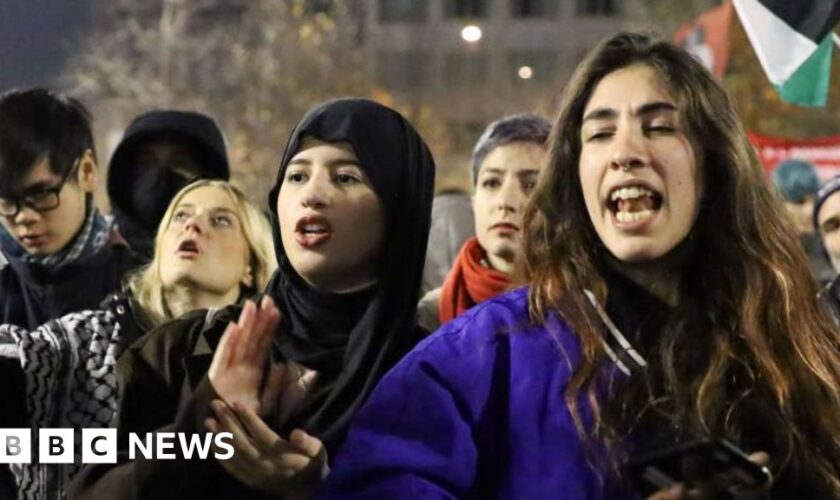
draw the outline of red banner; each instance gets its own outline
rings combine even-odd
[[[707,69],[721,79],[725,73],[730,53],[730,36],[732,13],[733,8],[731,2],[727,0],[721,5],[703,13],[694,20],[685,24],[678,29],[673,37],[674,42],[684,48],[702,62]]]
[[[771,172],[779,162],[788,159],[798,159],[808,161],[814,164],[820,177],[825,181],[829,178],[840,174],[840,135],[806,139],[795,139],[781,138],[750,133],[749,136],[758,153],[760,159],[766,171]]]

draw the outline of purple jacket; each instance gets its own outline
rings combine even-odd
[[[636,499],[587,465],[584,448],[564,399],[564,390],[580,354],[576,335],[562,322],[553,318],[546,327],[533,326],[528,322],[527,288],[520,288],[481,304],[446,325],[421,343],[385,376],[355,418],[343,447],[332,461],[333,470],[317,498],[388,499],[392,498],[611,499]]]

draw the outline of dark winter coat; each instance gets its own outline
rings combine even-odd
[[[69,494],[70,499],[109,499],[113,500],[145,498],[165,499],[200,498],[262,498],[261,494],[249,488],[226,473],[214,458],[188,460],[184,458],[179,446],[175,445],[176,460],[146,459],[141,455],[130,461],[128,457],[128,433],[170,432],[204,435],[207,431],[203,426],[204,419],[214,416],[209,402],[218,398],[207,375],[214,351],[228,322],[237,320],[241,308],[236,305],[217,311],[195,311],[157,328],[131,346],[120,359],[117,370],[121,385],[120,410],[115,425],[118,431],[118,464],[96,464],[85,467],[71,486]]]
[[[126,245],[115,237],[111,243],[92,255],[78,259],[55,270],[51,270],[34,265],[30,265],[17,258],[7,255],[8,266],[0,270],[0,324],[12,324],[31,330],[53,319],[75,311],[97,309],[107,295],[119,290],[124,274],[138,265],[139,261]]]

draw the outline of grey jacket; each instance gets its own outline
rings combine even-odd
[[[430,333],[435,331],[440,327],[439,314],[439,301],[442,291],[442,287],[438,287],[424,295],[419,301],[417,309],[417,321],[419,325]]]
[[[422,285],[422,293],[428,292],[442,285],[444,280],[451,268],[453,263],[465,241],[474,235],[474,217],[470,197],[464,192],[444,192],[434,196],[431,219],[432,223],[430,230],[423,274]]]

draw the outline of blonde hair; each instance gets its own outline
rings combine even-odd
[[[180,190],[172,199],[160,223],[155,239],[155,248],[153,260],[147,265],[131,275],[127,280],[127,286],[136,302],[140,305],[154,326],[172,319],[173,315],[168,305],[161,276],[160,249],[164,233],[169,226],[176,207],[184,196],[193,190],[203,187],[215,187],[228,193],[237,207],[243,233],[250,252],[249,264],[252,272],[254,292],[264,289],[277,266],[273,244],[271,226],[266,216],[238,189],[228,182],[220,180],[203,179],[192,183]]]

